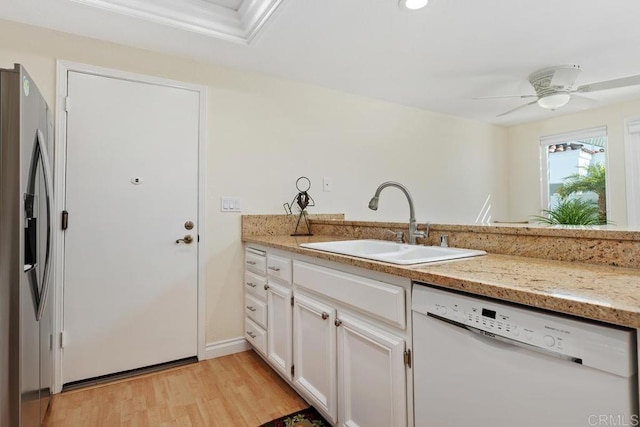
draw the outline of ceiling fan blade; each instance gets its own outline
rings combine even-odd
[[[631,76],[622,78],[588,84],[579,86],[574,92],[585,93],[624,87],[638,85],[640,85],[640,75]]]
[[[491,99],[512,98],[523,98],[521,99],[535,97],[537,98],[537,95],[506,95],[504,96],[493,96],[475,97],[471,99],[476,100]]]
[[[521,105],[517,107],[500,114],[495,117],[501,117],[519,110],[534,104],[537,103],[537,98],[536,100],[523,105]]]
[[[577,108],[582,110],[586,109],[595,108],[599,104],[597,100],[587,97],[575,94],[571,95],[570,105]]]

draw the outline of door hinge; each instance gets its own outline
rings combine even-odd
[[[294,296],[291,296],[290,301],[291,306],[293,307],[294,305]]]
[[[292,377],[295,376],[295,365],[292,365],[291,368],[291,373]]]
[[[60,342],[59,342],[61,350],[62,349],[64,349],[67,343],[66,340],[66,334],[63,332],[61,332],[60,335]]]
[[[70,111],[71,105],[70,97],[66,96],[65,99],[65,111],[68,112]]]
[[[412,364],[411,351],[412,350],[408,349],[404,351],[404,362],[410,369]]]
[[[200,237],[198,233],[197,237],[197,241],[199,244],[200,240]]]
[[[66,230],[68,227],[68,211],[64,210],[62,212],[61,230]]]

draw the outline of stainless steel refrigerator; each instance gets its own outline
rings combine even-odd
[[[21,65],[16,64],[14,69],[0,69],[0,426],[28,427],[41,425],[47,410],[51,394],[53,337],[52,332],[51,287],[53,260],[53,193],[50,157],[52,146],[52,127],[51,112],[36,85]]]

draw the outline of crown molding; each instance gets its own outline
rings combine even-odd
[[[237,11],[205,0],[182,0],[178,3],[174,0],[69,0],[74,2],[116,13],[153,22],[161,25],[165,25],[229,41],[249,45],[283,0],[243,0]]]

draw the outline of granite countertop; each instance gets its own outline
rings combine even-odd
[[[464,260],[402,266],[303,248],[298,244],[349,239],[330,236],[295,237],[278,235],[264,236],[244,236],[243,241],[349,265],[390,274],[485,296],[628,327],[640,328],[640,270],[635,269],[533,258],[491,254]]]

